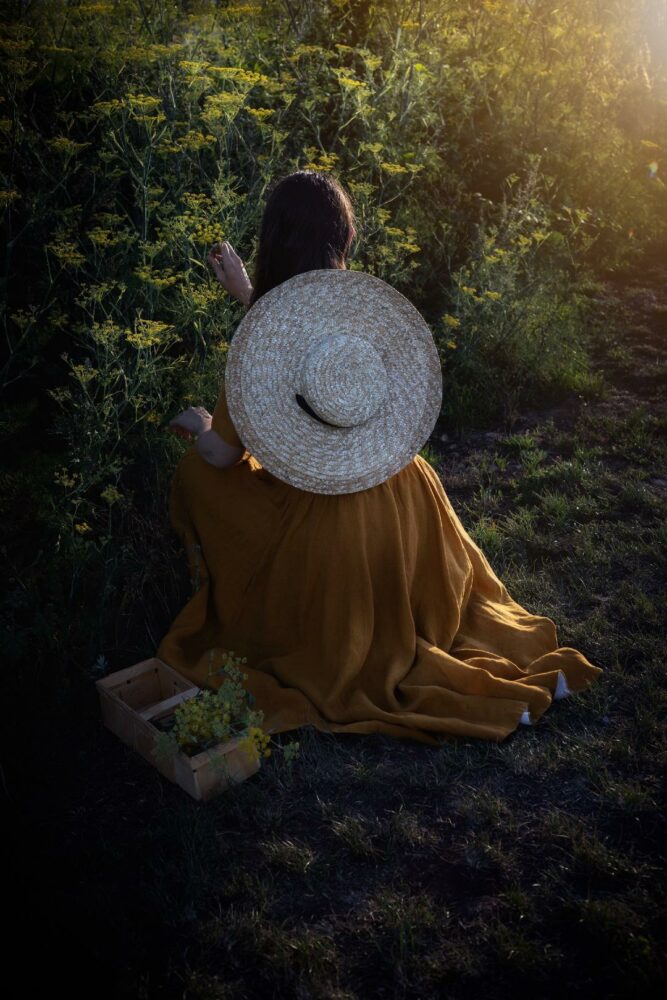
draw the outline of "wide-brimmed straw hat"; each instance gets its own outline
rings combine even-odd
[[[442,398],[442,374],[438,351],[427,323],[407,298],[386,282],[365,272],[342,269],[317,269],[293,276],[261,296],[246,313],[235,332],[227,354],[225,390],[230,417],[246,449],[275,477],[302,490],[324,494],[352,493],[378,485],[407,465],[426,443],[439,416]]]

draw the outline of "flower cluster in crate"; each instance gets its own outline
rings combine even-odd
[[[157,734],[155,744],[155,754],[168,756],[183,750],[189,756],[236,739],[238,747],[254,761],[271,756],[270,737],[262,728],[264,712],[254,708],[255,698],[242,684],[248,675],[242,671],[240,664],[248,662],[246,657],[236,657],[233,650],[223,653],[223,664],[216,672],[224,675],[224,679],[216,691],[206,689],[179,705],[174,711],[170,728]],[[298,753],[299,741],[292,741],[282,748],[284,761],[290,763]],[[214,648],[209,653],[209,677],[213,674]]]

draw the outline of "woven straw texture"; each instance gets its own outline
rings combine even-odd
[[[373,487],[405,467],[427,442],[439,415],[442,401],[442,375],[438,351],[427,323],[408,299],[386,282],[365,272],[320,268],[294,276],[266,293],[251,307],[235,331],[226,361],[225,390],[231,419],[246,448],[277,478],[308,492],[330,494],[352,493]],[[321,419],[311,416],[296,400],[299,394]]]

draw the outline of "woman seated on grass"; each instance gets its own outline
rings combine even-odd
[[[433,430],[435,392],[427,326],[405,297],[377,278],[345,269],[356,223],[349,195],[329,174],[297,170],[274,185],[263,214],[253,288],[240,258],[227,242],[213,248],[208,258],[220,283],[249,308],[230,345],[228,367],[213,414],[191,406],[170,423],[172,431],[196,442],[181,457],[172,480],[170,521],[184,544],[197,588],[161,641],[156,655],[201,687],[217,687],[223,679],[217,671],[226,650],[245,657],[246,686],[264,713],[265,731],[275,733],[310,725],[333,733],[380,733],[436,745],[456,735],[500,741],[523,724],[535,724],[554,699],[583,690],[602,672],[578,650],[559,646],[554,621],[527,611],[512,598],[459,520],[434,469],[417,453],[422,445],[413,434],[413,400],[424,397]],[[294,370],[303,371],[306,388],[283,398],[280,393]],[[417,338],[404,348],[399,317]],[[384,337],[394,337],[392,350],[378,360]],[[309,336],[318,351],[304,350]],[[413,450],[405,453],[403,441],[413,441]]]

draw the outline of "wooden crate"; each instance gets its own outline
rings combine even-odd
[[[138,752],[169,780],[177,784],[197,800],[206,800],[233,784],[244,780],[259,770],[260,760],[252,761],[244,751],[238,747],[238,737],[191,757],[181,751],[172,760],[158,761],[152,753],[158,731],[152,721],[172,712],[176,705],[196,695],[200,689],[155,656],[96,681],[100,699],[101,712],[103,723],[126,744]]]

